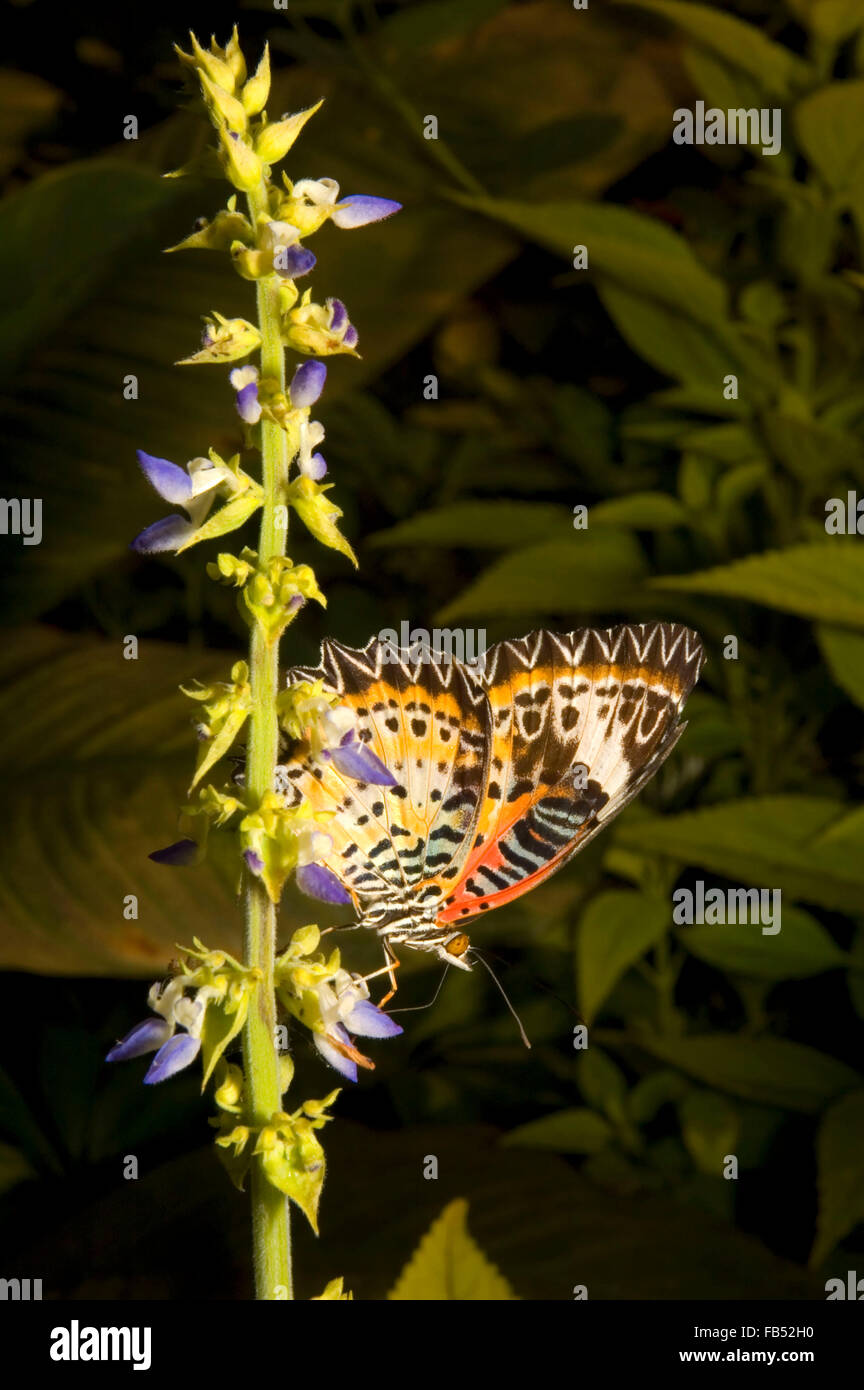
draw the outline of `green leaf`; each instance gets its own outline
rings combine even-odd
[[[615,890],[599,894],[588,905],[581,918],[577,945],[576,962],[580,1011],[590,1023],[621,976],[654,945],[662,938],[671,925],[671,911],[668,905],[641,893]]]
[[[154,976],[175,953],[177,940],[199,935],[211,946],[239,952],[241,932],[236,905],[211,864],[177,870],[150,862],[147,854],[177,838],[177,813],[195,756],[186,705],[176,686],[195,675],[206,681],[222,675],[232,659],[220,653],[201,657],[167,643],[141,641],[137,660],[123,660],[123,642],[70,637],[51,629],[27,628],[5,643],[0,658],[0,755],[6,771],[6,792],[16,809],[0,845],[0,914],[4,923],[2,961],[4,968],[63,974]],[[128,895],[135,895],[137,916],[129,916]]]
[[[780,918],[781,930],[775,935],[764,935],[759,924],[721,924],[684,927],[679,934],[680,941],[692,954],[722,970],[740,973],[762,979],[778,980],[807,978],[831,969],[844,968],[849,962],[847,954],[838,948],[825,930],[807,911],[791,906],[783,906]]]
[[[457,1199],[448,1205],[423,1238],[387,1298],[394,1301],[491,1301],[514,1300],[517,1296],[500,1273],[488,1260],[469,1234],[467,1227],[468,1203]]]
[[[739,354],[729,345],[727,333],[688,316],[681,307],[669,305],[646,294],[636,293],[612,283],[604,283],[601,277],[599,288],[601,299],[623,337],[632,349],[658,370],[687,385],[700,385],[710,390],[719,407],[724,376],[741,368]]]
[[[420,47],[430,44],[436,44],[472,31],[502,8],[507,0],[434,0],[434,3],[419,4],[399,11],[389,17],[380,30],[383,42],[406,47]]]
[[[647,491],[633,493],[627,496],[606,500],[592,505],[589,509],[589,525],[608,525],[655,531],[661,531],[689,524],[687,511],[676,498],[664,493]]]
[[[861,1076],[844,1063],[804,1045],[781,1039],[721,1035],[672,1038],[639,1032],[637,1044],[652,1055],[711,1087],[745,1099],[804,1113],[818,1112],[837,1097],[861,1084]]]
[[[864,548],[838,537],[830,544],[807,544],[747,557],[722,566],[688,575],[658,577],[648,581],[652,587],[666,591],[678,591],[739,598],[805,617],[864,629]]]
[[[775,411],[763,413],[762,424],[766,440],[771,451],[792,476],[807,484],[810,489],[848,472],[857,473],[864,463],[864,451],[859,441],[853,435],[829,428],[817,421],[813,421]]]
[[[830,44],[839,43],[864,25],[864,19],[859,0],[786,0],[789,8],[802,25]]]
[[[804,99],[795,108],[794,119],[798,140],[807,158],[831,190],[841,195],[853,192],[864,177],[864,80],[858,79],[832,83]]]
[[[628,6],[634,5],[668,19],[686,34],[731,64],[752,76],[766,93],[785,96],[811,79],[811,72],[807,64],[788,49],[770,39],[759,29],[734,16],[698,3],[681,3],[677,0],[623,0]]]
[[[572,527],[572,516],[565,507],[547,503],[491,501],[463,501],[417,514],[384,531],[377,532],[367,539],[369,545],[387,548],[418,545],[494,549],[506,549],[544,542],[558,535],[566,535]]]
[[[738,882],[779,889],[791,896],[831,909],[859,911],[864,893],[864,859],[853,849],[861,828],[850,824],[846,804],[828,798],[790,795],[748,798],[662,818],[643,816],[621,821],[613,832],[616,842],[643,853],[652,851],[683,863],[707,869]]]
[[[586,1108],[573,1108],[551,1114],[520,1126],[506,1134],[501,1142],[504,1146],[522,1148],[543,1149],[561,1153],[575,1153],[584,1154],[597,1153],[611,1143],[614,1137],[614,1131],[608,1122],[594,1111]]]
[[[54,329],[109,275],[117,258],[159,209],[178,201],[178,188],[160,179],[154,171],[111,158],[72,164],[33,181],[0,205],[0,276],[5,284],[16,287],[16,294],[6,294],[0,316],[0,374],[7,374],[35,344],[50,338]],[[57,255],[57,229],[62,229],[63,253]]]
[[[626,1081],[620,1069],[604,1051],[594,1044],[581,1054],[579,1065],[579,1086],[585,1100],[596,1110],[602,1112],[616,1125],[626,1124]]]
[[[36,1176],[35,1171],[25,1155],[20,1150],[0,1140],[0,1196],[20,1183]]]
[[[864,1217],[864,1089],[859,1089],[843,1097],[826,1112],[822,1119],[816,1145],[818,1168],[819,1207],[816,1238],[810,1257],[810,1266],[819,1266],[835,1247]]]
[[[586,613],[614,609],[624,604],[641,581],[645,571],[644,553],[631,534],[610,529],[597,532],[574,531],[569,541],[554,541],[520,550],[502,557],[435,616],[442,622],[467,615],[484,614]]]
[[[657,220],[616,205],[588,203],[576,200],[535,204],[479,197],[452,195],[461,206],[471,208],[518,231],[522,235],[572,260],[574,245],[584,244],[588,246],[590,271],[626,291],[655,300],[701,324],[719,329],[732,327],[726,323],[726,287],[702,266],[684,239]]]
[[[699,1171],[711,1176],[721,1177],[726,1156],[734,1151],[740,1129],[740,1119],[735,1109],[724,1097],[714,1092],[693,1088],[682,1097],[677,1106],[684,1143]]]
[[[820,622],[815,630],[822,653],[835,681],[859,706],[864,707],[864,634]]]
[[[632,1121],[638,1125],[647,1123],[654,1119],[662,1106],[680,1101],[687,1092],[691,1083],[677,1072],[664,1069],[652,1073],[638,1082],[631,1091],[627,1099],[627,1110]]]

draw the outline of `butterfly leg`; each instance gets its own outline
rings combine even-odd
[[[367,984],[371,980],[379,977],[384,974],[388,974],[391,982],[392,988],[378,1003],[377,1007],[382,1008],[395,994],[398,988],[395,972],[400,967],[400,961],[385,943],[384,947],[386,960],[386,964],[380,968],[362,977],[363,982]]]

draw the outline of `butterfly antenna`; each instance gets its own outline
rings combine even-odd
[[[446,965],[432,999],[423,1005],[413,1006],[404,1006],[394,1009],[387,1010],[391,1014],[405,1012],[410,1012],[424,1010],[430,1008],[434,1005],[438,998],[450,968]]]
[[[497,976],[488,962],[475,948],[472,954],[486,969],[501,994],[511,1014],[517,1023],[521,1038],[526,1048],[531,1049],[531,1044],[520,1018]]]
[[[532,973],[530,977],[534,985],[556,1001],[574,1017],[584,1022],[581,1012],[572,1003],[561,996],[557,991],[538,975]],[[501,956],[490,952],[493,958],[502,966],[509,968],[512,963]]]

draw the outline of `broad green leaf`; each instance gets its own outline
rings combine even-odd
[[[682,307],[671,305],[642,292],[638,293],[600,278],[599,290],[601,299],[624,339],[639,355],[661,372],[688,385],[700,385],[711,391],[717,404],[722,400],[723,379],[728,373],[741,370],[739,355],[728,342],[728,334],[712,325],[688,316]]]
[[[418,514],[386,530],[373,534],[366,542],[372,546],[391,547],[421,545],[493,549],[504,549],[542,542],[567,534],[572,527],[572,517],[566,508],[553,503],[491,501],[463,501]]]
[[[726,1155],[734,1152],[740,1128],[740,1117],[727,1099],[715,1092],[692,1088],[678,1102],[678,1111],[684,1143],[698,1169],[709,1176],[721,1177]]]
[[[485,199],[460,194],[453,197],[461,206],[472,208],[571,260],[575,245],[584,244],[588,246],[590,270],[622,289],[655,300],[697,322],[719,330],[726,326],[726,287],[701,265],[685,240],[659,221],[617,205],[588,203],[577,200],[536,205],[500,199]]]
[[[783,893],[831,909],[858,911],[864,898],[864,861],[853,849],[861,828],[848,825],[847,806],[830,798],[787,795],[771,797],[754,797],[660,818],[645,816],[622,820],[613,832],[616,843],[643,853],[652,851],[682,863],[711,870],[736,882],[781,889]]]
[[[686,43],[683,49],[682,58],[687,72],[699,96],[704,99],[708,106],[718,107],[725,111],[730,110],[759,108],[762,104],[762,89],[757,80],[710,50],[695,43]],[[712,157],[713,146],[703,146],[702,151],[708,158]]]
[[[663,1069],[652,1073],[638,1082],[631,1091],[627,1099],[627,1108],[630,1118],[638,1125],[645,1124],[653,1120],[662,1106],[680,1101],[692,1084],[678,1073],[670,1070]]]
[[[783,97],[808,81],[811,75],[807,64],[790,50],[768,38],[761,30],[732,15],[707,5],[676,0],[622,0],[629,6],[634,5],[663,17],[673,23],[683,32],[734,66],[743,70],[757,80],[764,92]]]
[[[561,1153],[597,1153],[614,1140],[614,1131],[608,1122],[594,1111],[586,1108],[572,1108],[548,1115],[517,1127],[502,1138],[502,1145],[510,1147],[550,1150]]]
[[[671,925],[671,907],[642,893],[615,890],[600,894],[589,903],[581,918],[576,955],[576,967],[581,1014],[590,1022],[623,974],[662,938]]]
[[[0,913],[4,922],[2,966],[56,974],[155,975],[176,955],[176,943],[198,935],[210,946],[240,951],[238,908],[211,865],[174,870],[148,861],[148,853],[178,838],[177,817],[195,758],[187,703],[176,689],[184,679],[225,676],[233,658],[220,654],[197,656],[182,648],[141,639],[137,660],[124,660],[122,641],[73,638],[50,629],[25,629],[5,644],[0,662],[0,727],[7,796],[15,808],[0,847]]]
[[[423,1238],[388,1297],[394,1301],[489,1301],[514,1300],[517,1296],[502,1275],[488,1260],[472,1238],[467,1228],[468,1203],[461,1199],[450,1203]]]
[[[839,537],[831,543],[804,544],[784,550],[771,551],[693,574],[658,577],[648,581],[656,589],[740,598],[804,617],[864,629],[864,548]]]
[[[832,969],[843,968],[849,963],[847,954],[837,946],[825,930],[811,915],[800,908],[782,905],[780,916],[780,931],[773,935],[764,935],[760,924],[720,924],[682,927],[679,934],[681,942],[692,954],[722,970],[740,973],[762,979],[778,980],[806,978]]]
[[[811,488],[850,472],[854,475],[860,470],[864,461],[864,449],[853,435],[829,428],[817,421],[802,419],[775,411],[768,411],[762,417],[762,424],[766,440],[770,450],[789,472]]]
[[[476,614],[589,613],[619,608],[640,585],[645,569],[644,555],[633,536],[625,532],[603,529],[594,534],[589,531],[573,531],[571,539],[532,546],[502,557],[436,615],[438,620],[448,621],[455,617]]]
[[[858,79],[832,83],[804,99],[795,109],[794,118],[797,136],[805,155],[830,189],[841,194],[852,192],[864,177],[864,80]]]
[[[596,1110],[604,1113],[615,1126],[626,1125],[626,1101],[627,1087],[623,1072],[602,1049],[595,1045],[590,1045],[580,1056],[578,1074],[579,1087],[585,1100]]]
[[[849,1066],[808,1046],[778,1038],[721,1035],[672,1038],[639,1032],[638,1045],[652,1055],[711,1087],[745,1099],[804,1113],[818,1112],[841,1095],[861,1084],[861,1077]]]
[[[864,17],[859,0],[787,0],[788,7],[805,28],[830,44],[839,43],[864,25]]]
[[[29,138],[52,121],[63,100],[62,92],[33,73],[19,71],[13,68],[0,69],[0,173],[5,177],[18,163],[25,151]]]
[[[818,1266],[841,1240],[864,1218],[864,1088],[841,1097],[823,1116],[817,1140],[819,1206],[816,1238],[810,1258],[810,1266]]]
[[[419,4],[398,11],[389,17],[382,27],[381,36],[384,42],[404,47],[422,46],[439,43],[446,39],[451,40],[471,31],[498,12],[507,0],[433,0],[432,3]]]
[[[13,1146],[0,1141],[0,1195],[12,1189],[21,1182],[32,1178],[36,1175],[32,1166],[24,1154]]]
[[[655,531],[665,530],[690,523],[685,509],[677,499],[667,494],[658,492],[637,492],[629,495],[596,503],[589,508],[589,525],[607,525]]]
[[[118,256],[141,232],[155,212],[178,200],[177,188],[148,169],[115,159],[100,159],[71,165],[42,177],[3,201],[0,211],[0,276],[5,284],[16,287],[16,294],[6,296],[0,315],[0,373],[7,374],[36,343],[49,340],[52,332],[110,273]],[[58,255],[58,229],[62,229],[63,251]]]
[[[824,657],[836,682],[859,706],[864,707],[864,634],[820,622],[815,630]]]

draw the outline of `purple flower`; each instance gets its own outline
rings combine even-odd
[[[307,459],[300,458],[298,462],[299,469],[301,473],[315,481],[319,481],[327,475],[327,464],[321,452],[316,452]]]
[[[352,1044],[350,1035],[383,1039],[397,1036],[403,1032],[401,1026],[368,999],[368,988],[362,980],[355,979],[346,971],[340,969],[330,982],[324,982],[318,986],[317,992],[321,1018],[321,1028],[315,1030],[315,1045],[323,1057],[346,1079],[357,1082],[357,1060],[366,1061]]]
[[[167,460],[138,451],[139,464],[151,485],[167,501],[182,505],[189,515],[185,518],[175,513],[150,525],[132,541],[131,548],[139,553],[146,554],[177,550],[190,541],[207,516],[218,489],[223,484],[234,490],[236,483],[226,466],[202,457],[191,460],[185,471]]]
[[[160,1048],[144,1078],[144,1084],[153,1085],[165,1080],[187,1067],[196,1059],[201,1047],[201,1039],[186,1033],[180,1033],[173,1036]]]
[[[309,273],[315,266],[317,259],[312,251],[296,243],[292,246],[279,246],[274,255],[274,267],[280,275],[293,280]]]
[[[296,884],[304,894],[327,903],[342,905],[350,904],[353,899],[333,872],[323,864],[309,863],[298,867],[296,873]]]
[[[171,1023],[162,1018],[149,1018],[134,1026],[127,1035],[110,1050],[105,1060],[109,1062],[129,1060],[159,1049],[172,1035]]]
[[[328,370],[323,362],[311,359],[298,366],[295,372],[289,390],[291,405],[298,409],[310,407],[318,400],[323,390]]]
[[[259,371],[254,365],[233,369],[229,375],[229,379],[236,392],[236,406],[241,419],[250,426],[257,424],[261,417],[262,409],[258,394]]]
[[[401,210],[402,204],[389,199],[360,194],[348,196],[335,206],[330,219],[340,229],[351,229],[373,223],[389,217]]]
[[[187,471],[169,461],[149,455],[141,450],[137,450],[137,457],[141,468],[150,483],[163,499],[171,503],[185,505],[193,495],[192,479]]]
[[[125,1061],[155,1050],[156,1055],[144,1079],[145,1084],[157,1084],[191,1064],[200,1051],[202,1025],[207,1006],[206,991],[199,991],[195,999],[186,996],[187,980],[183,975],[173,978],[165,987],[158,983],[151,988],[148,998],[149,1006],[161,1017],[148,1019],[138,1024],[108,1052],[106,1062]],[[177,1027],[184,1030],[178,1034]]]
[[[374,752],[360,741],[355,730],[349,730],[336,748],[322,750],[321,757],[326,760],[331,760],[339,772],[355,780],[382,786],[396,786],[396,779]]]
[[[162,849],[152,852],[147,856],[154,862],[171,866],[184,866],[194,863],[197,858],[199,848],[196,841],[189,839],[182,839]]]

